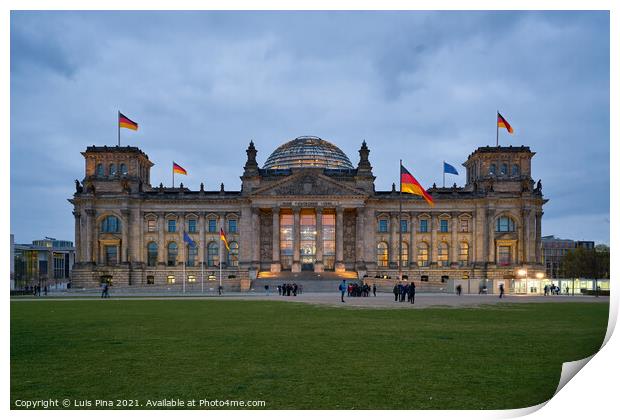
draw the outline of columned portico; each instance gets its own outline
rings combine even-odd
[[[344,217],[344,209],[341,207],[336,207],[336,255],[335,272],[341,272],[345,271],[345,266],[343,258],[344,248]]]
[[[324,272],[323,251],[323,220],[322,222],[323,214],[323,208],[316,208],[315,214],[316,218],[316,255],[315,257],[316,261],[314,265],[314,272]]]
[[[300,253],[300,227],[300,208],[293,208],[293,261],[291,269],[292,272],[301,272]]]

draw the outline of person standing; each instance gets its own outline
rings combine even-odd
[[[500,299],[503,298],[504,294],[504,286],[505,285],[501,284],[499,286],[500,293],[499,297]]]
[[[393,289],[393,293],[395,298],[395,302],[399,301],[398,300],[399,292],[399,286],[397,285],[395,285]]]
[[[412,305],[413,304],[415,303],[415,299],[416,287],[414,282],[412,281],[409,287],[409,301]]]
[[[347,290],[346,280],[342,280],[341,284],[339,286],[339,290],[341,294],[341,302],[345,303],[344,299],[344,295]]]
[[[375,296],[376,298],[376,293],[377,287],[376,289],[376,284],[373,283],[373,287],[372,289],[374,298]]]
[[[266,295],[267,296],[269,296],[269,285],[266,284],[264,287]]]

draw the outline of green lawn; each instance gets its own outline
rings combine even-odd
[[[176,398],[184,399],[265,400],[266,408],[317,409],[498,409],[530,406],[548,400],[556,389],[563,362],[584,358],[599,350],[607,328],[608,304],[589,303],[546,303],[487,306],[483,308],[403,310],[345,309],[266,301],[225,301],[213,300],[91,301],[11,301],[11,407],[17,399],[137,399],[143,404],[149,399]]]

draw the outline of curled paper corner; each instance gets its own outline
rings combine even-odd
[[[593,355],[586,358],[574,361],[568,362],[563,363],[562,367],[561,376],[558,385],[554,394],[554,396],[587,364],[594,356]]]

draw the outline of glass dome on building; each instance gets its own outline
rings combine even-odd
[[[263,169],[283,169],[309,167],[316,167],[330,169],[354,169],[348,157],[338,147],[331,143],[318,137],[312,136],[302,136],[288,142],[278,147],[269,157],[264,164]]]

